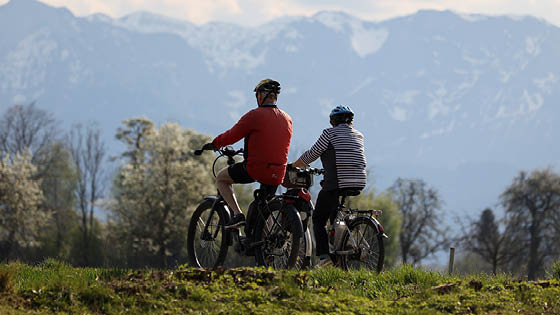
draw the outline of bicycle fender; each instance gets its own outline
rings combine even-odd
[[[306,251],[306,257],[310,257],[312,256],[312,252],[313,246],[311,233],[309,229],[308,228],[305,232]]]
[[[376,228],[377,230],[377,234],[380,235],[384,235],[384,229],[383,227],[378,220],[372,217],[360,216],[348,222],[348,226],[349,226],[354,222],[358,220],[368,220],[372,222]]]
[[[290,231],[291,232],[296,236],[303,237],[304,235],[303,227],[301,222],[301,218],[298,211],[293,205],[289,204],[285,204],[283,208],[282,207],[282,212],[285,214],[288,219],[287,225],[291,228]]]
[[[229,222],[229,219],[230,221],[232,215],[231,211],[228,206],[223,206],[222,209],[223,209],[226,216],[225,220],[226,219],[227,221],[225,222]],[[216,196],[208,196],[204,197],[204,200],[208,200],[212,202],[213,203],[217,201],[218,199],[218,197]]]

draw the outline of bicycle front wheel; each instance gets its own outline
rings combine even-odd
[[[280,206],[275,209],[270,209],[270,213],[262,219],[258,221],[255,231],[255,236],[254,240],[257,245],[255,253],[255,257],[258,265],[278,269],[286,269],[295,267],[298,259],[298,254],[302,237],[297,233],[298,229],[302,230],[300,218],[296,211],[283,211]],[[299,227],[294,225],[299,224]],[[298,216],[295,218],[291,216]]]
[[[222,208],[218,207],[212,212],[213,200],[206,199],[197,208],[192,215],[188,230],[187,247],[189,263],[192,267],[207,268],[216,268],[224,263],[228,250],[228,246],[226,230],[223,222],[226,222],[225,215]]]
[[[377,226],[368,217],[359,217],[350,223],[343,236],[342,243],[342,253],[341,258],[342,268],[346,270],[351,269],[359,270],[362,269],[381,271],[383,267],[385,251],[384,249],[383,236],[378,230]]]

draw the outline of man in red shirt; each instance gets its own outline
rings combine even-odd
[[[218,190],[234,214],[231,220],[226,226],[230,228],[237,227],[245,224],[245,217],[240,209],[233,191],[232,184],[237,183],[243,184],[257,182],[272,186],[277,186],[281,184],[285,174],[292,131],[292,121],[290,116],[276,106],[277,97],[280,92],[280,84],[276,81],[269,79],[264,79],[258,83],[254,90],[258,107],[248,112],[229,130],[216,137],[211,144],[214,148],[219,148],[233,144],[244,137],[244,161],[225,168],[218,173],[216,180]]]

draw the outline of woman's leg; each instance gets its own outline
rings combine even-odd
[[[321,190],[318,196],[316,206],[312,216],[313,224],[313,229],[315,237],[316,247],[316,256],[324,256],[329,254],[328,235],[326,229],[326,224],[332,212],[336,211],[338,203],[338,197],[337,190],[325,191]]]

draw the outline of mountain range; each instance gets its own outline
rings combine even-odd
[[[492,16],[428,10],[379,22],[365,21],[341,12],[321,12],[309,17],[284,17],[257,27],[249,27],[217,22],[199,25],[145,12],[136,13],[117,19],[100,14],[78,18],[65,8],[55,8],[34,0],[12,0],[0,7],[0,112],[12,105],[36,102],[36,106],[49,111],[65,125],[88,121],[98,121],[112,154],[118,154],[124,148],[112,139],[122,120],[137,116],[145,116],[159,123],[169,120],[213,136],[229,128],[242,114],[256,106],[252,89],[259,80],[270,77],[280,81],[282,88],[278,103],[293,119],[292,159],[312,145],[328,123],[329,110],[339,104],[349,105],[356,113],[355,126],[364,133],[371,184],[380,189],[386,188],[397,178],[421,178],[439,191],[449,215],[477,215],[483,208],[496,206],[500,194],[519,171],[560,165],[560,148],[558,144],[560,109],[560,28],[543,20],[532,17]]]

